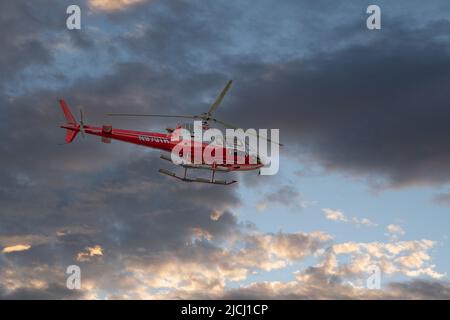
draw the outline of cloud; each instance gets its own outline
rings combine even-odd
[[[51,284],[44,288],[30,288],[22,287],[18,289],[8,293],[2,292],[0,287],[0,298],[3,300],[58,300],[63,298],[68,299],[78,299],[83,298],[81,294],[75,290],[69,290],[64,286],[57,284]]]
[[[418,280],[413,281],[400,283],[391,283],[389,286],[393,293],[393,296],[402,296],[408,299],[428,299],[439,300],[443,299],[447,300],[450,299],[450,284],[447,282],[437,282]]]
[[[227,119],[239,111],[239,125],[272,128],[280,128],[281,139],[298,151],[292,153],[299,160],[307,159],[332,172],[343,172],[356,176],[365,177],[376,187],[402,187],[414,185],[436,185],[448,183],[450,179],[448,164],[450,153],[445,137],[450,134],[448,128],[450,95],[445,93],[445,84],[450,82],[448,75],[449,43],[438,39],[445,37],[450,21],[438,21],[415,28],[411,28],[399,23],[395,28],[381,32],[364,42],[348,43],[339,49],[310,55],[281,62],[263,62],[258,59],[258,55],[233,63],[233,70],[237,75],[232,100],[225,111]],[[273,114],[274,107],[278,111]]]
[[[258,202],[256,206],[257,210],[260,211],[264,211],[266,208],[267,210],[268,204],[267,202],[262,200],[263,201]]]
[[[47,64],[51,59],[51,55],[49,49],[40,33],[48,29],[48,25],[42,23],[37,19],[33,13],[36,5],[23,1],[19,1],[14,3],[2,2],[0,5],[0,25],[4,26],[0,31],[0,37],[2,40],[2,49],[0,53],[0,81],[11,80],[16,74],[20,70],[35,63]],[[49,7],[55,5],[59,7],[55,1],[50,1]]]
[[[210,238],[194,237],[192,241],[179,250],[167,250],[161,251],[157,254],[147,248],[141,250],[114,252],[95,263],[81,265],[83,275],[82,292],[84,298],[91,297],[98,297],[97,293],[101,292],[111,299],[126,298],[176,298],[193,296],[220,297],[227,289],[228,283],[244,280],[251,274],[267,270],[280,269],[295,261],[300,261],[314,254],[331,240],[329,235],[320,232],[306,233],[251,233],[240,234],[231,244],[219,243]],[[38,272],[30,273],[42,280],[39,285],[44,290],[48,287],[46,273],[52,272],[45,266]],[[13,280],[17,277],[18,270],[10,270],[7,279]],[[8,288],[9,295],[13,295],[14,289]],[[20,288],[24,284],[13,281]],[[33,281],[37,287],[37,282]]]
[[[352,218],[352,223],[356,224],[358,226],[362,226],[373,227],[377,226],[377,224],[366,218],[359,219],[355,217]]]
[[[86,246],[85,251],[77,253],[76,260],[81,262],[90,260],[90,258],[97,256],[103,256],[103,250],[101,246],[97,245],[93,247],[87,247]]]
[[[339,210],[335,210],[327,208],[323,208],[322,210],[326,218],[326,219],[334,221],[342,222],[347,223],[351,223],[357,226],[374,227],[378,225],[367,218],[362,218],[352,217],[350,220],[343,212]]]
[[[290,234],[270,235],[258,234],[256,239],[248,238],[251,244],[256,241],[257,247],[251,245],[240,254],[232,254],[230,250],[209,251],[203,259],[176,260],[176,262],[166,262],[155,267],[151,265],[129,263],[127,268],[132,274],[131,279],[138,279],[136,284],[145,283],[146,287],[130,291],[133,295],[116,291],[116,295],[110,298],[120,298],[183,299],[187,298],[204,299],[216,298],[235,299],[422,299],[427,298],[426,293],[418,287],[422,285],[430,290],[436,289],[432,297],[447,298],[450,285],[445,281],[437,281],[444,276],[435,270],[427,253],[436,243],[428,240],[421,240],[393,243],[384,243],[376,242],[362,243],[350,242],[333,244],[321,255],[315,246],[306,245],[311,240],[319,240],[318,247],[326,248],[329,244],[329,236],[322,234]],[[254,282],[231,289],[226,285],[227,281],[236,281],[247,279],[251,271],[272,270],[286,267],[286,263],[277,263],[273,259],[271,265],[267,265],[269,259],[265,258],[264,250],[290,261],[301,261],[313,255],[321,260],[316,265],[294,272],[294,280],[282,281],[266,281]],[[382,269],[382,290],[371,290],[366,288],[366,280],[370,274],[369,266],[376,264]],[[429,276],[433,281],[418,279],[402,283],[388,282],[388,277],[401,274],[410,277]],[[170,288],[170,290],[149,292],[148,288]],[[402,285],[418,286],[408,292]],[[300,254],[291,256],[290,252],[297,247]],[[197,270],[209,270],[204,273]],[[300,240],[300,247],[295,243]]]
[[[427,276],[439,280],[443,275],[436,270],[427,251],[435,246],[434,241],[424,240],[383,243],[378,242],[364,243],[353,242],[333,243],[330,235],[322,232],[266,233],[237,227],[235,220],[231,220],[232,228],[215,229],[207,224],[223,224],[229,214],[224,212],[220,215],[202,214],[203,218],[195,223],[193,219],[175,233],[167,235],[164,241],[161,232],[157,244],[151,235],[158,229],[148,230],[148,224],[140,228],[133,226],[133,238],[127,233],[127,222],[114,219],[114,228],[110,229],[108,220],[102,219],[102,232],[94,235],[103,245],[85,247],[78,255],[83,273],[83,291],[79,292],[78,298],[99,298],[101,293],[111,299],[200,298],[220,298],[227,297],[244,298],[250,295],[256,298],[262,298],[273,295],[277,298],[356,298],[413,297],[413,292],[407,293],[396,289],[395,295],[388,285],[383,292],[376,292],[349,285],[349,281],[357,284],[367,278],[367,267],[372,264],[379,264],[384,275],[402,274],[411,277]],[[65,283],[64,264],[54,263],[55,257],[53,253],[45,258],[46,263],[31,270],[24,265],[11,261],[3,261],[0,271],[0,287],[4,292],[3,296],[10,298],[34,294],[38,297],[57,297],[52,289],[59,283]],[[273,270],[282,270],[294,263],[308,259],[320,259],[316,265],[295,272],[295,280],[286,282],[261,282],[248,285],[238,285],[236,289],[229,289],[229,283],[249,279],[250,275]],[[49,243],[41,245],[40,255],[46,251],[63,253],[62,257],[67,265],[72,263],[69,251],[76,253],[86,235],[80,238],[61,233],[61,243],[56,246]],[[163,221],[176,221],[170,213],[166,211],[160,214],[145,216],[157,228],[164,228]],[[111,200],[124,196],[129,197],[131,193],[113,193]],[[32,251],[29,256],[21,257],[23,262],[36,258]],[[89,260],[104,253],[105,247],[109,254],[102,256],[102,260]],[[60,297],[77,297],[59,290]],[[137,222],[143,224],[145,219],[141,215]],[[74,212],[81,212],[79,207],[73,207]],[[87,235],[87,241],[91,241],[91,236]],[[82,210],[90,210],[89,205]],[[111,206],[108,211],[112,215]]]
[[[96,10],[105,11],[113,11],[122,10],[134,5],[144,2],[146,0],[89,0],[89,5],[92,9]]]
[[[305,208],[308,204],[303,198],[300,192],[299,192],[293,187],[288,185],[284,185],[276,190],[271,192],[266,193],[262,199],[258,203],[256,208],[260,211],[266,210],[269,205],[274,204],[279,204],[288,207],[294,208],[301,209]]]
[[[403,241],[392,243],[370,242],[372,243],[358,243],[352,242],[333,245],[328,253],[328,260],[334,261],[332,267],[328,267],[328,273],[341,277],[349,278],[350,279],[356,275],[360,275],[368,272],[370,265],[378,265],[384,275],[401,274],[413,277],[422,275],[426,275],[432,278],[439,279],[446,275],[435,271],[435,265],[429,264],[430,258],[427,251],[435,246],[435,242],[428,240],[413,240],[411,241]],[[335,259],[342,255],[350,255],[350,262],[339,265]]]
[[[440,193],[433,198],[433,202],[434,202],[441,205],[450,205],[450,193]]]
[[[97,13],[88,32],[68,34],[60,15],[71,2],[55,0],[46,5],[26,1],[0,2],[3,47],[0,56],[0,88],[18,89],[10,93],[0,89],[0,109],[6,121],[0,126],[1,180],[0,195],[1,247],[24,249],[21,254],[0,255],[0,297],[8,299],[121,298],[267,297],[308,298],[387,298],[448,297],[449,286],[436,266],[429,251],[435,244],[429,240],[381,243],[332,243],[332,235],[324,232],[261,232],[252,222],[239,220],[235,211],[244,200],[237,189],[177,183],[156,173],[161,164],[157,153],[114,142],[104,146],[93,136],[62,147],[63,132],[57,126],[64,120],[55,101],[64,96],[75,113],[83,105],[89,123],[112,123],[114,127],[129,127],[145,130],[162,129],[162,125],[134,119],[104,119],[105,112],[197,113],[205,111],[224,81],[233,75],[236,85],[219,112],[224,119],[238,119],[239,125],[280,127],[283,139],[290,142],[291,159],[303,161],[305,155],[328,170],[360,175],[383,176],[392,187],[420,183],[436,184],[448,181],[446,137],[448,126],[447,98],[445,87],[448,80],[448,47],[440,40],[448,28],[448,23],[426,24],[417,30],[403,27],[379,34],[360,43],[344,40],[326,53],[309,48],[300,54],[269,52],[270,48],[283,48],[284,39],[268,38],[277,22],[272,19],[249,19],[244,10],[228,2],[162,1],[145,6],[135,1],[90,1]],[[364,281],[366,265],[379,262],[385,274],[436,279],[431,282],[420,280],[388,285],[383,292],[368,291],[348,284]],[[267,194],[271,202],[300,207],[304,204],[300,193],[288,184]],[[288,272],[300,263],[304,264],[292,277],[292,281],[259,281],[245,286],[241,283],[273,270]],[[76,263],[82,268],[82,291],[67,291],[65,268]],[[369,220],[346,217],[342,211],[343,220],[370,226]],[[321,4],[315,4],[316,12],[305,14],[312,17],[323,14]],[[100,16],[108,17],[105,21],[94,20]]]
[[[404,230],[400,225],[393,224],[389,224],[386,228],[387,231],[389,236],[390,236],[394,239],[396,239],[400,236],[406,235],[404,234],[406,233]]]
[[[6,247],[10,246],[14,246],[22,244],[25,244],[34,246],[49,242],[50,241],[49,237],[44,235],[30,234],[22,234],[20,235],[0,235],[0,246],[4,246]]]
[[[263,234],[247,236],[244,238],[249,248],[243,251],[242,259],[254,259],[251,264],[258,265],[264,264],[264,261],[270,261],[274,258],[282,259],[280,261],[286,262],[299,260],[318,251],[320,249],[332,239],[330,235],[323,232],[301,233],[293,233],[285,234],[280,232],[276,234]],[[266,259],[261,259],[261,256],[266,256]]]
[[[29,250],[32,247],[29,245],[19,244],[17,245],[5,247],[2,249],[2,253],[7,253],[23,251]]]
[[[336,221],[346,222],[348,221],[347,218],[344,213],[338,210],[334,210],[327,208],[322,209],[322,210],[324,213],[325,217],[329,220]]]
[[[334,284],[325,286],[319,286],[314,283],[309,284],[294,282],[287,283],[270,281],[264,282],[252,283],[248,286],[230,290],[224,295],[225,299],[320,299],[391,299],[411,299],[415,300],[434,299],[443,299],[445,300],[450,298],[450,284],[447,282],[443,282],[417,280],[398,283],[392,283],[382,290],[372,290],[360,288],[356,288],[349,285]]]

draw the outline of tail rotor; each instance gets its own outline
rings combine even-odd
[[[81,134],[84,139],[85,137],[85,133],[84,116],[83,111],[84,110],[80,109],[80,119],[78,123],[64,100],[59,100],[60,106],[64,114],[66,120],[66,124],[60,127],[66,129],[66,134],[65,139],[66,143],[71,143],[75,138],[79,131]]]

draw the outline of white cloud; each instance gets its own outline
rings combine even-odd
[[[405,235],[406,233],[403,228],[399,225],[394,224],[390,224],[386,227],[387,233],[387,235],[391,237],[392,240],[396,240],[401,236]]]
[[[352,220],[353,223],[358,226],[376,227],[377,225],[377,224],[366,218],[359,219],[355,217],[353,217]]]
[[[335,210],[327,208],[323,208],[322,210],[326,218],[326,219],[334,221],[343,222],[347,223],[350,222],[358,226],[374,227],[378,225],[367,218],[362,218],[352,217],[350,220],[343,212],[339,210]]]
[[[330,208],[323,208],[322,211],[323,211],[326,218],[326,219],[330,220],[335,221],[347,222],[348,220],[344,213],[342,211],[329,209]]]

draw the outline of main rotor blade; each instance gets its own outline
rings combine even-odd
[[[226,85],[222,91],[211,106],[208,112],[209,115],[211,115],[219,106],[223,99],[230,87],[232,83],[232,80],[229,80]]]
[[[208,121],[212,121],[220,124],[226,128],[234,129],[238,129],[239,128],[235,126],[220,120],[213,118],[212,118]]]
[[[220,120],[212,118],[212,119],[209,120],[220,124],[226,128],[235,129],[239,129],[235,126]],[[261,138],[268,141],[272,143],[278,144],[278,145],[282,146],[284,145],[278,142],[275,142],[270,139],[269,138],[260,136],[256,134],[252,134],[251,132],[248,132],[250,135],[255,136],[259,138]]]
[[[80,108],[80,117],[79,126],[81,134],[83,139],[85,138],[84,121],[84,117],[82,108]]]
[[[196,116],[178,115],[168,115],[148,114],[137,114],[119,113],[109,113],[106,115],[111,116],[116,116],[135,117],[140,117],[138,116],[147,117],[160,117],[175,118],[179,118],[196,119],[200,117]]]

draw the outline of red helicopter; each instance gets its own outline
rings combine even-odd
[[[80,122],[76,121],[64,99],[59,101],[65,116],[67,123],[60,127],[66,129],[66,135],[65,139],[66,143],[71,143],[80,131],[84,139],[85,134],[100,136],[103,143],[111,143],[111,139],[113,139],[157,149],[168,152],[172,151],[179,141],[172,141],[172,135],[176,134],[177,129],[185,129],[191,131],[193,127],[192,123],[178,124],[176,129],[168,128],[166,129],[168,133],[148,132],[119,129],[114,128],[110,125],[104,125],[101,127],[97,127],[84,124],[82,111],[80,108]],[[180,176],[170,171],[161,168],[158,172],[186,182],[196,182],[225,185],[235,184],[235,180],[228,181],[215,179],[215,172],[225,172],[257,170],[265,165],[259,156],[251,155],[246,151],[239,150],[235,147],[226,145],[228,146],[221,148],[221,154],[224,160],[228,152],[232,156],[233,162],[227,161],[220,161],[218,164],[214,163],[210,164],[202,159],[201,164],[195,164],[193,160],[194,152],[190,152],[191,161],[185,161],[180,164],[184,169],[184,175]],[[208,112],[193,116],[181,115],[139,114],[116,113],[107,115],[114,116],[134,116],[157,117],[180,118],[201,120],[203,129],[210,129],[209,122],[217,123],[227,128],[238,129],[231,125],[212,117],[213,113],[219,106],[232,83],[230,80],[211,106]],[[210,179],[198,178],[191,178],[187,177],[187,169],[204,169],[211,170],[212,174]],[[199,143],[203,151],[209,143],[195,142],[192,135],[192,149]],[[161,155],[161,159],[173,162],[171,156]],[[183,151],[178,155],[183,158]],[[264,138],[269,141],[271,139]]]

